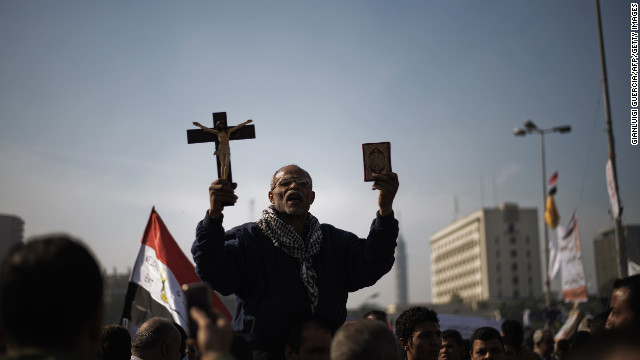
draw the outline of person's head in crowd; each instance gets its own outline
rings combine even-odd
[[[465,357],[466,348],[465,343],[461,335],[458,331],[451,329],[442,332],[441,335],[442,342],[439,356],[439,360],[461,360]]]
[[[514,339],[519,341],[521,345],[524,340],[524,329],[520,322],[516,320],[511,319],[507,319],[502,322],[501,327],[501,334],[504,338],[506,336]]]
[[[442,343],[438,317],[436,312],[424,307],[413,307],[400,314],[395,323],[395,333],[402,350],[404,358],[408,360],[433,360],[438,359]]]
[[[552,354],[553,354],[555,341],[553,333],[547,329],[539,329],[534,332],[533,338],[534,346],[534,351],[540,355],[544,359],[550,359]]]
[[[180,333],[174,325],[172,321],[161,317],[154,317],[145,321],[140,327],[136,333],[132,342],[132,355],[144,360],[181,360],[181,355],[180,351],[181,339]]]
[[[347,323],[340,328],[336,333],[333,339],[331,347],[331,360],[400,360],[400,355],[398,345],[394,336],[387,326],[380,321],[371,319],[363,319],[358,321]]]
[[[388,319],[387,315],[384,311],[380,310],[375,310],[375,309],[367,312],[363,315],[363,319],[367,319],[378,320],[386,324],[388,324]]]
[[[131,356],[131,336],[127,328],[119,325],[107,325],[102,328],[100,332],[100,345],[98,357],[99,360],[129,360]]]
[[[470,356],[471,360],[491,359],[494,360],[503,360],[505,355],[504,352],[504,348],[501,335],[497,330],[491,327],[481,327],[474,330],[470,339],[471,345]]]
[[[173,324],[179,332],[180,334],[181,340],[179,349],[180,353],[180,358],[183,359],[188,356],[187,355],[187,342],[188,336],[186,332],[182,326],[178,323],[174,321],[173,320]]]
[[[2,261],[0,268],[0,329],[9,355],[17,354],[26,349],[35,349],[95,358],[100,344],[100,333],[104,308],[103,301],[103,282],[102,273],[97,262],[86,247],[66,235],[50,235],[28,241],[13,248]]]
[[[507,335],[502,337],[505,355],[505,360],[519,360],[521,352],[522,349],[521,342],[514,337],[512,337]]]
[[[623,329],[640,333],[640,274],[638,274],[614,281],[614,289],[611,296],[610,311],[606,324],[606,329]]]
[[[323,324],[317,321],[310,319],[297,319],[293,324],[289,330],[285,344],[284,351],[284,356],[285,360],[328,360],[331,344],[331,331]]]

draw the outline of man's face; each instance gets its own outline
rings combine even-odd
[[[312,190],[311,185],[311,181],[302,169],[295,166],[286,166],[279,171],[275,177],[275,188],[269,192],[269,200],[275,207],[278,212],[293,216],[306,215],[315,198],[315,194]]]
[[[472,349],[470,355],[471,360],[480,360],[487,359],[504,360],[504,349],[502,343],[497,339],[492,339],[488,341],[476,340],[472,343]]]
[[[439,360],[458,360],[462,359],[464,351],[462,346],[456,343],[454,339],[450,338],[443,338],[441,347],[439,355]]]
[[[637,327],[636,320],[636,315],[629,305],[629,290],[626,288],[618,288],[613,291],[610,306],[611,310],[606,322],[606,328],[611,329],[620,329]]]
[[[326,330],[315,328],[310,328],[303,333],[302,340],[298,354],[294,354],[294,358],[300,360],[329,360],[331,340],[331,335]]]
[[[411,337],[409,340],[401,339],[401,343],[407,354],[407,360],[436,360],[438,359],[442,343],[441,334],[438,323],[429,321],[417,324]]]

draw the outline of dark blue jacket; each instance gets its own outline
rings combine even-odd
[[[255,223],[249,223],[233,228],[225,233],[221,219],[213,219],[207,216],[197,225],[196,240],[192,246],[192,252],[196,266],[196,272],[201,279],[223,295],[236,294],[237,306],[233,321],[234,330],[242,332],[254,349],[268,349],[279,345],[294,319],[298,317],[311,316],[308,295],[300,279],[296,260],[275,246]],[[374,284],[392,268],[399,224],[392,214],[385,216],[377,215],[372,223],[368,239],[359,239],[355,234],[341,230],[327,224],[321,224],[323,242],[320,251],[313,258],[313,267],[317,274],[318,304],[313,317],[328,325],[334,333],[346,320],[346,305],[348,293]]]

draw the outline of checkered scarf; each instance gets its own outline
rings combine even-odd
[[[262,218],[256,222],[260,228],[268,237],[272,239],[274,245],[296,259],[298,263],[299,273],[300,278],[307,291],[310,300],[312,313],[318,302],[318,291],[316,283],[317,277],[316,272],[314,271],[311,257],[319,252],[322,242],[322,235],[318,219],[309,213],[307,219],[305,226],[306,241],[295,232],[293,228],[278,217],[273,205],[263,211]]]

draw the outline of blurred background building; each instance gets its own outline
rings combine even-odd
[[[617,266],[617,255],[615,239],[615,229],[613,227],[599,231],[594,240],[594,247],[597,287],[600,297],[609,297],[613,289],[613,284],[616,279],[619,278]],[[640,264],[640,225],[628,225],[623,227],[623,233],[628,260],[636,264]],[[633,269],[629,269],[629,276],[634,273]]]
[[[514,203],[505,203],[496,208],[483,208],[448,225],[430,237],[432,286],[432,302],[437,305],[452,302],[473,302],[494,299],[532,299],[542,296],[542,278],[541,271],[537,208],[520,208]]]

